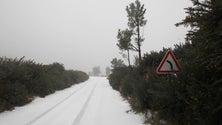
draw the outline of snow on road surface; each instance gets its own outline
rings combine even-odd
[[[88,81],[71,87],[67,89],[57,92],[44,98],[37,98],[31,103],[25,106],[21,107],[16,107],[15,110],[11,111],[4,112],[0,114],[0,125],[144,125],[141,117],[132,113],[126,113],[126,111],[130,109],[129,104],[121,98],[120,94],[116,91],[112,89],[105,77],[91,77]]]

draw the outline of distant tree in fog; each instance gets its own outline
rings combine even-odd
[[[106,67],[106,76],[109,76],[111,72],[111,69],[108,67]]]
[[[92,71],[92,75],[95,76],[99,76],[101,73],[100,66],[97,66],[93,67]]]

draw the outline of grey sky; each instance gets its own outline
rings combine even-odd
[[[63,63],[66,69],[82,70],[88,72],[95,66],[101,66],[102,69],[110,65],[110,61],[115,57],[121,57],[118,49],[116,45],[117,41],[116,37],[118,29],[123,29],[127,28],[127,21],[125,7],[134,1],[130,0],[0,0],[0,57],[4,56],[13,58],[25,56],[28,59],[33,59],[37,62],[47,64],[55,62]],[[181,21],[185,16],[184,8],[189,7],[192,3],[188,0],[141,0],[147,10],[146,15],[148,22],[144,30],[144,34],[145,40],[142,47],[143,53],[153,50],[159,50],[163,47],[171,47],[177,43],[183,42],[187,30],[183,27],[175,27],[174,24]]]

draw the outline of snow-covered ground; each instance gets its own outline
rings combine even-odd
[[[119,93],[111,88],[108,81],[105,77],[91,77],[88,81],[71,87],[62,91],[57,92],[44,98],[36,98],[34,101],[27,105],[22,107],[16,107],[15,110],[1,113],[0,116],[0,125],[143,125],[143,121],[141,117],[132,113],[126,113],[126,111],[130,109],[128,103],[122,99]]]

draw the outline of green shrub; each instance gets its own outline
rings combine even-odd
[[[61,90],[70,86],[77,83],[82,82],[88,79],[89,77],[86,73],[79,71],[65,70],[63,64],[58,63],[54,63],[49,65],[37,64],[33,61],[32,60],[26,61],[22,58],[20,59],[0,58],[0,112],[4,111],[5,110],[10,110],[15,106],[20,106],[25,104],[31,101],[32,98],[36,96],[44,97],[49,94],[53,93],[58,90]]]

